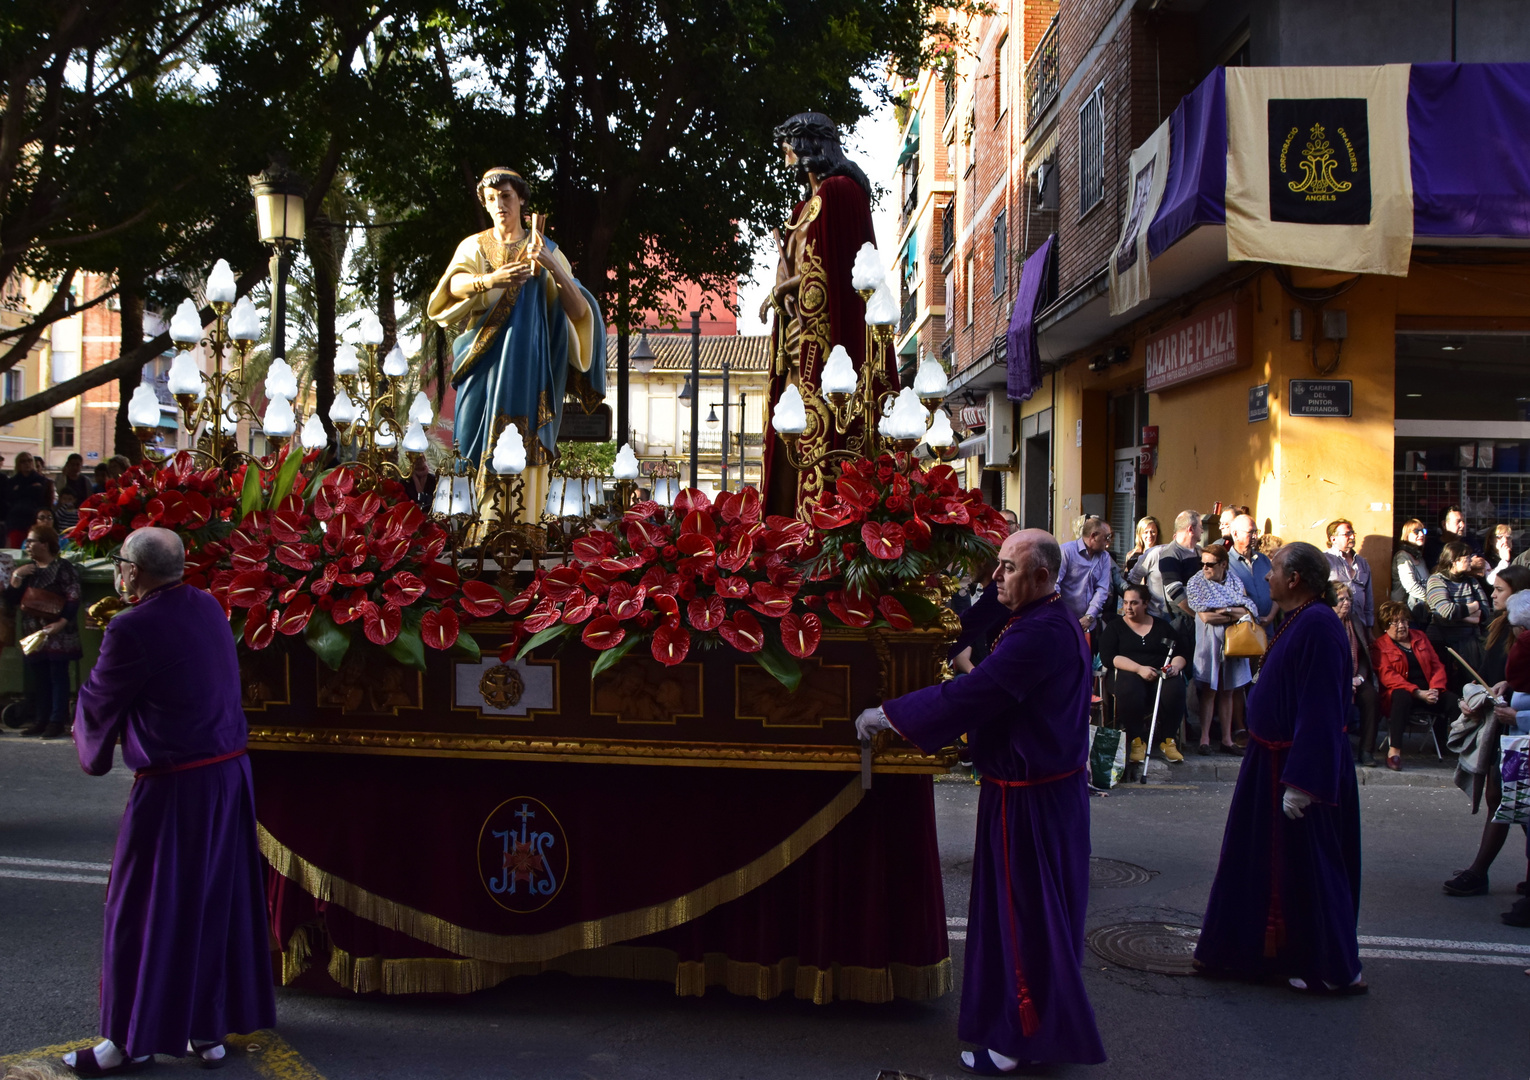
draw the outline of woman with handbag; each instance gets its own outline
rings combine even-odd
[[[1484,658],[1482,635],[1491,613],[1492,603],[1483,577],[1473,566],[1472,551],[1463,541],[1450,541],[1444,544],[1438,561],[1425,589],[1432,617],[1426,633],[1449,673],[1449,688],[1457,694],[1471,675],[1446,651],[1453,648],[1472,668],[1481,670]]]
[[[1369,647],[1369,635],[1365,627],[1358,625],[1354,617],[1352,591],[1347,583],[1336,583],[1337,602],[1334,609],[1344,627],[1349,645],[1354,703],[1360,714],[1359,749],[1359,762],[1361,766],[1374,767],[1379,763],[1374,755],[1378,722],[1378,704],[1376,676],[1371,661]]]
[[[1225,641],[1228,627],[1246,617],[1254,617],[1254,606],[1236,575],[1229,575],[1227,549],[1219,544],[1201,548],[1201,573],[1192,576],[1186,583],[1186,599],[1197,615],[1194,669],[1200,703],[1201,725],[1198,755],[1211,754],[1209,739],[1214,708],[1222,717],[1221,753],[1242,757],[1243,750],[1233,742],[1233,691],[1251,682],[1250,664],[1247,658],[1226,658]]]
[[[32,562],[13,571],[5,597],[10,604],[20,607],[20,630],[23,652],[24,691],[33,721],[20,734],[54,739],[63,736],[69,728],[70,663],[81,658],[81,645],[76,621],[81,595],[79,572],[71,563],[59,557],[60,545],[56,531],[38,524],[27,533],[26,552]]]

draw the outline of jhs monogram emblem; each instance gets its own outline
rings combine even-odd
[[[553,900],[562,889],[569,865],[567,840],[561,825],[545,804],[532,797],[520,796],[501,803],[486,819],[480,831],[478,854],[481,879],[494,902],[507,910],[518,913],[530,913],[541,909]]]

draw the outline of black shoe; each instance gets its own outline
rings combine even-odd
[[[1378,761],[1372,752],[1363,752],[1359,758],[1359,764],[1364,767],[1374,767],[1378,766]]]
[[[1480,874],[1467,869],[1459,872],[1451,879],[1444,883],[1443,890],[1447,895],[1462,897],[1485,895],[1489,893],[1489,877],[1485,874]]]
[[[1244,756],[1244,749],[1236,744],[1221,744],[1218,748],[1218,752],[1225,755],[1239,757]]]
[[[1198,756],[1209,756],[1211,753],[1211,749],[1208,743],[1199,743],[1196,752]]]
[[[23,737],[33,737],[40,736],[47,730],[47,724],[44,722],[34,722],[21,729],[18,734]]]
[[[1519,927],[1530,927],[1530,895],[1517,900],[1511,909],[1501,915],[1501,920],[1507,925]]]
[[[41,739],[56,739],[64,737],[68,732],[67,724],[59,722],[54,723],[49,723],[44,729],[41,734]]]

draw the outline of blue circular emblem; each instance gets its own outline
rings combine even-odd
[[[537,798],[518,796],[504,801],[491,812],[481,827],[478,843],[478,862],[481,880],[493,901],[506,910],[517,913],[530,913],[542,909],[557,896],[564,885],[570,861],[566,833],[552,811]]]

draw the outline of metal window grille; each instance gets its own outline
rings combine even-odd
[[[944,104],[943,123],[948,122],[954,113],[956,101],[956,83],[954,75],[943,80],[944,94]]]
[[[993,249],[994,266],[992,295],[996,297],[1001,295],[1005,292],[1007,273],[1007,232],[1006,211],[999,211],[993,230],[994,251]]]
[[[1524,533],[1530,529],[1530,473],[1501,473],[1472,470],[1399,472],[1394,473],[1393,530],[1394,539],[1403,521],[1413,518],[1423,521],[1432,536],[1437,532],[1441,515],[1449,506],[1460,506],[1469,532],[1480,536],[1495,524],[1508,524],[1524,544]]]
[[[1104,88],[1102,82],[1091,94],[1079,111],[1079,174],[1080,218],[1102,201],[1105,187],[1104,172]]]

